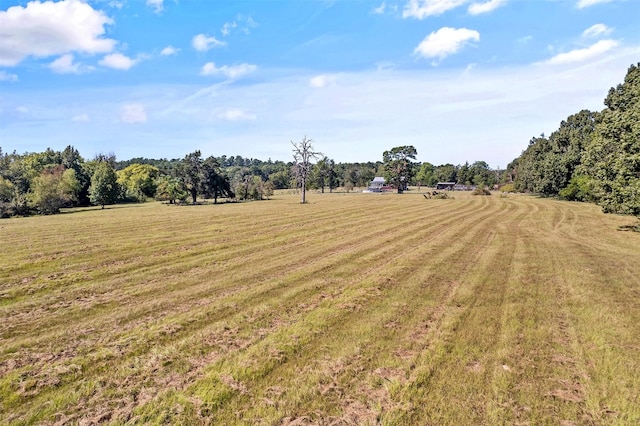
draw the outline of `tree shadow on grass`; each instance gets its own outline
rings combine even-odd
[[[241,200],[228,200],[223,198],[222,201],[218,201],[217,203],[212,200],[199,201],[195,203],[189,202],[174,202],[176,203],[163,202],[160,204],[173,207],[192,207],[213,206],[217,206],[239,204],[245,202]]]
[[[104,210],[100,205],[96,206],[87,206],[67,208],[62,208],[59,213],[63,215],[68,214],[75,214],[84,213],[92,211],[107,210],[113,210],[117,209],[132,208],[138,206],[144,203],[125,203],[121,204],[104,205]]]
[[[640,220],[639,222],[635,224],[623,225],[619,226],[618,229],[619,231],[623,231],[640,232]]]

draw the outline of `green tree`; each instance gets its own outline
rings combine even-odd
[[[203,162],[200,151],[198,150],[185,156],[185,158],[181,161],[176,169],[176,174],[181,180],[185,189],[188,191],[194,204],[197,202],[197,197],[203,176]]]
[[[62,206],[74,200],[79,189],[80,185],[76,177],[75,170],[71,169],[66,170],[60,165],[43,170],[41,174],[32,180],[31,191],[28,195],[28,199],[31,205],[43,214],[51,214],[58,213]]]
[[[156,190],[155,199],[161,201],[169,201],[170,204],[174,204],[176,200],[184,201],[187,197],[187,193],[182,188],[182,183],[177,177],[166,175],[158,178],[156,182]]]
[[[417,174],[416,175],[416,179],[420,184],[428,186],[434,186],[438,181],[435,171],[436,169],[434,165],[428,162],[421,163],[421,165]]]
[[[266,199],[269,199],[274,193],[274,185],[270,180],[263,183],[263,194]]]
[[[14,200],[16,188],[10,180],[6,179],[0,175],[0,218],[3,218],[11,216],[14,214],[12,203],[13,199]]]
[[[285,189],[289,188],[292,180],[290,169],[291,167],[286,168],[288,169],[279,170],[269,176],[269,180],[273,183],[275,189]]]
[[[475,185],[482,186],[486,185],[492,187],[496,182],[496,178],[494,172],[485,161],[475,161],[469,168],[469,173],[472,178],[472,183]]]
[[[463,165],[458,167],[457,174],[457,181],[462,184],[466,185],[470,185],[474,183],[473,180],[474,174],[470,167],[468,161]]]
[[[0,201],[7,202],[11,201],[15,190],[15,187],[11,181],[0,176]]]
[[[515,182],[515,187],[518,192],[536,192],[541,193],[549,188],[545,171],[549,169],[545,165],[545,161],[548,152],[552,150],[550,141],[543,134],[541,136],[530,140],[529,145],[519,158]]]
[[[126,198],[142,201],[149,197],[154,197],[156,190],[156,180],[159,175],[159,171],[157,167],[147,164],[142,164],[134,163],[117,172],[118,179],[118,183],[125,194]]]
[[[339,176],[336,163],[333,159],[327,159],[327,168],[326,181],[329,188],[330,193],[339,186]]]
[[[332,192],[338,185],[338,178],[335,161],[325,156],[316,163],[314,170],[314,177],[317,188],[320,188],[323,194],[325,191],[325,187],[329,187],[329,191]]]
[[[592,179],[586,176],[577,173],[574,174],[566,187],[560,190],[559,195],[561,199],[572,201],[594,201],[591,195],[592,189]]]
[[[252,184],[253,180],[253,175],[251,174],[251,170],[247,167],[239,167],[235,172],[233,178],[233,189],[237,197],[242,200],[246,200],[251,197],[251,193],[250,188]]]
[[[313,171],[315,183],[316,187],[321,189],[321,193],[325,193],[325,187],[327,186],[328,174],[328,164],[329,159],[325,156],[317,162],[315,166]]]
[[[539,193],[543,195],[552,196],[558,195],[568,185],[581,162],[583,151],[590,142],[593,134],[596,120],[599,114],[584,110],[562,121],[558,130],[554,132],[547,138],[543,135],[530,141],[529,145],[516,162],[512,162],[507,169],[509,173],[508,178],[514,179],[517,190]]]
[[[61,164],[67,169],[73,169],[79,184],[79,188],[76,195],[77,204],[85,205],[89,204],[90,200],[89,195],[89,189],[91,181],[91,176],[86,167],[84,159],[80,155],[79,151],[69,144],[61,153]]]
[[[413,175],[414,171],[414,163],[410,160],[415,160],[417,155],[417,150],[412,146],[399,146],[383,153],[383,159],[385,178],[396,186],[398,194],[406,190]]]
[[[436,182],[457,182],[457,168],[452,164],[446,164],[437,166],[435,170]]]
[[[209,157],[203,162],[202,169],[203,176],[202,185],[202,190],[206,197],[213,197],[216,204],[219,197],[235,198],[235,193],[231,190],[231,186],[229,181],[222,173],[218,160],[213,157]]]
[[[105,205],[113,204],[117,201],[120,190],[117,180],[117,175],[110,162],[106,161],[98,161],[96,165],[91,179],[90,194],[91,202],[100,205],[103,210]]]
[[[262,200],[264,196],[264,185],[265,183],[260,176],[253,175],[251,180],[249,192],[252,199],[255,200]]]
[[[611,88],[605,101],[606,107],[597,120],[592,140],[583,154],[581,172],[590,178],[593,186],[593,196],[605,212],[635,215],[640,217],[640,63],[630,67],[623,83],[615,88]]]

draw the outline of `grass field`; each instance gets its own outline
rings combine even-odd
[[[427,200],[415,191],[405,194],[309,194],[309,204],[300,206],[298,196],[282,194],[263,202],[178,207],[154,203],[81,210],[54,216],[0,220],[0,424],[182,424],[333,425],[368,424],[413,425],[551,424],[555,425],[640,424],[640,234],[619,229],[634,223],[633,218],[602,214],[597,206],[523,196],[474,197],[456,192],[454,200]]]

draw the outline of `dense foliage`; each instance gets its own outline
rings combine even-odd
[[[397,189],[398,193],[401,193],[408,188],[409,183],[415,173],[415,163],[410,160],[415,160],[417,155],[417,150],[412,146],[400,146],[384,152],[383,155],[384,170],[386,179],[394,185]]]
[[[550,196],[557,196],[570,200],[595,202],[607,212],[640,216],[640,63],[630,67],[623,83],[610,90],[604,102],[607,107],[600,112],[582,111],[569,117],[560,124],[560,128],[547,138],[543,135],[532,139],[527,149],[508,166],[505,178],[513,182],[516,190]]]

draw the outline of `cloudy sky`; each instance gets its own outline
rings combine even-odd
[[[640,62],[640,0],[215,0],[102,0],[24,1],[0,0],[0,147],[5,151],[31,152],[74,145],[86,159],[98,153],[115,153],[117,157],[179,158],[199,148],[205,156],[229,155],[290,161],[291,142],[308,135],[315,141],[314,147],[339,162],[381,160],[384,151],[399,145],[415,145],[419,160],[437,164],[484,160],[494,167],[503,167],[525,149],[531,137],[556,130],[561,120],[582,109],[601,110],[608,88],[622,82],[629,65]]]

